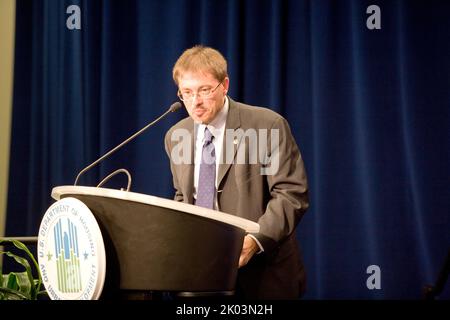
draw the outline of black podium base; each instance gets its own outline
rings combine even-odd
[[[233,299],[235,296],[235,291],[218,291],[214,292],[210,291],[206,292],[198,292],[180,291],[176,292],[158,291],[127,290],[120,290],[120,295],[115,298],[122,300],[144,300],[167,301],[221,301]]]

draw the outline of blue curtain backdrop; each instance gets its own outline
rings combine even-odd
[[[228,58],[231,83],[230,96],[239,101],[272,108],[287,118],[303,154],[311,188],[311,207],[299,225],[298,232],[308,273],[307,299],[420,299],[423,285],[434,282],[450,247],[450,6],[447,1],[382,1],[378,0],[300,1],[173,1],[85,1],[17,0],[14,100],[7,223],[7,235],[36,235],[43,215],[52,202],[50,195],[53,186],[72,184],[78,171],[162,113],[176,98],[176,88],[171,78],[171,68],[183,50],[195,44],[209,45],[218,49]],[[80,184],[93,186],[114,169],[125,167],[133,174],[132,191],[169,198],[173,195],[171,176],[163,144],[164,132],[187,113],[182,111],[171,115],[81,178]],[[381,8],[381,30],[368,30],[366,8],[374,3]],[[68,30],[66,8],[73,4],[79,5],[81,12],[81,30]],[[366,285],[369,265],[378,265],[381,271],[381,290],[369,290]],[[118,176],[108,187],[125,186],[125,178]],[[448,288],[441,297],[450,298]]]

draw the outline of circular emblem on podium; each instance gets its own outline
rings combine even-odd
[[[49,296],[53,300],[85,300],[98,299],[102,291],[105,279],[106,267],[105,250],[101,231],[94,216],[88,207],[82,202],[75,198],[68,197],[56,202],[48,208],[41,222],[38,237],[38,245],[37,249],[39,266],[42,276],[43,283]]]

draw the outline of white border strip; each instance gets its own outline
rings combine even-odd
[[[175,210],[195,215],[204,217],[226,223],[243,229],[248,233],[258,233],[260,228],[258,223],[236,216],[218,211],[205,208],[185,203],[163,198],[137,193],[118,190],[105,188],[88,187],[80,186],[59,186],[53,188],[51,196],[56,200],[60,200],[62,196],[67,194],[72,195],[89,195],[113,198],[137,202]]]

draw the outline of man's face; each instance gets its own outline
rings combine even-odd
[[[225,78],[221,83],[211,74],[207,72],[185,72],[178,79],[179,92],[184,95],[190,94],[194,94],[193,98],[189,100],[185,100],[184,104],[189,114],[194,121],[198,123],[209,124],[223,108],[225,96],[228,90],[229,83],[229,79]],[[206,97],[202,97],[198,94],[201,92],[208,92],[208,89],[213,89],[216,88],[211,94]]]

